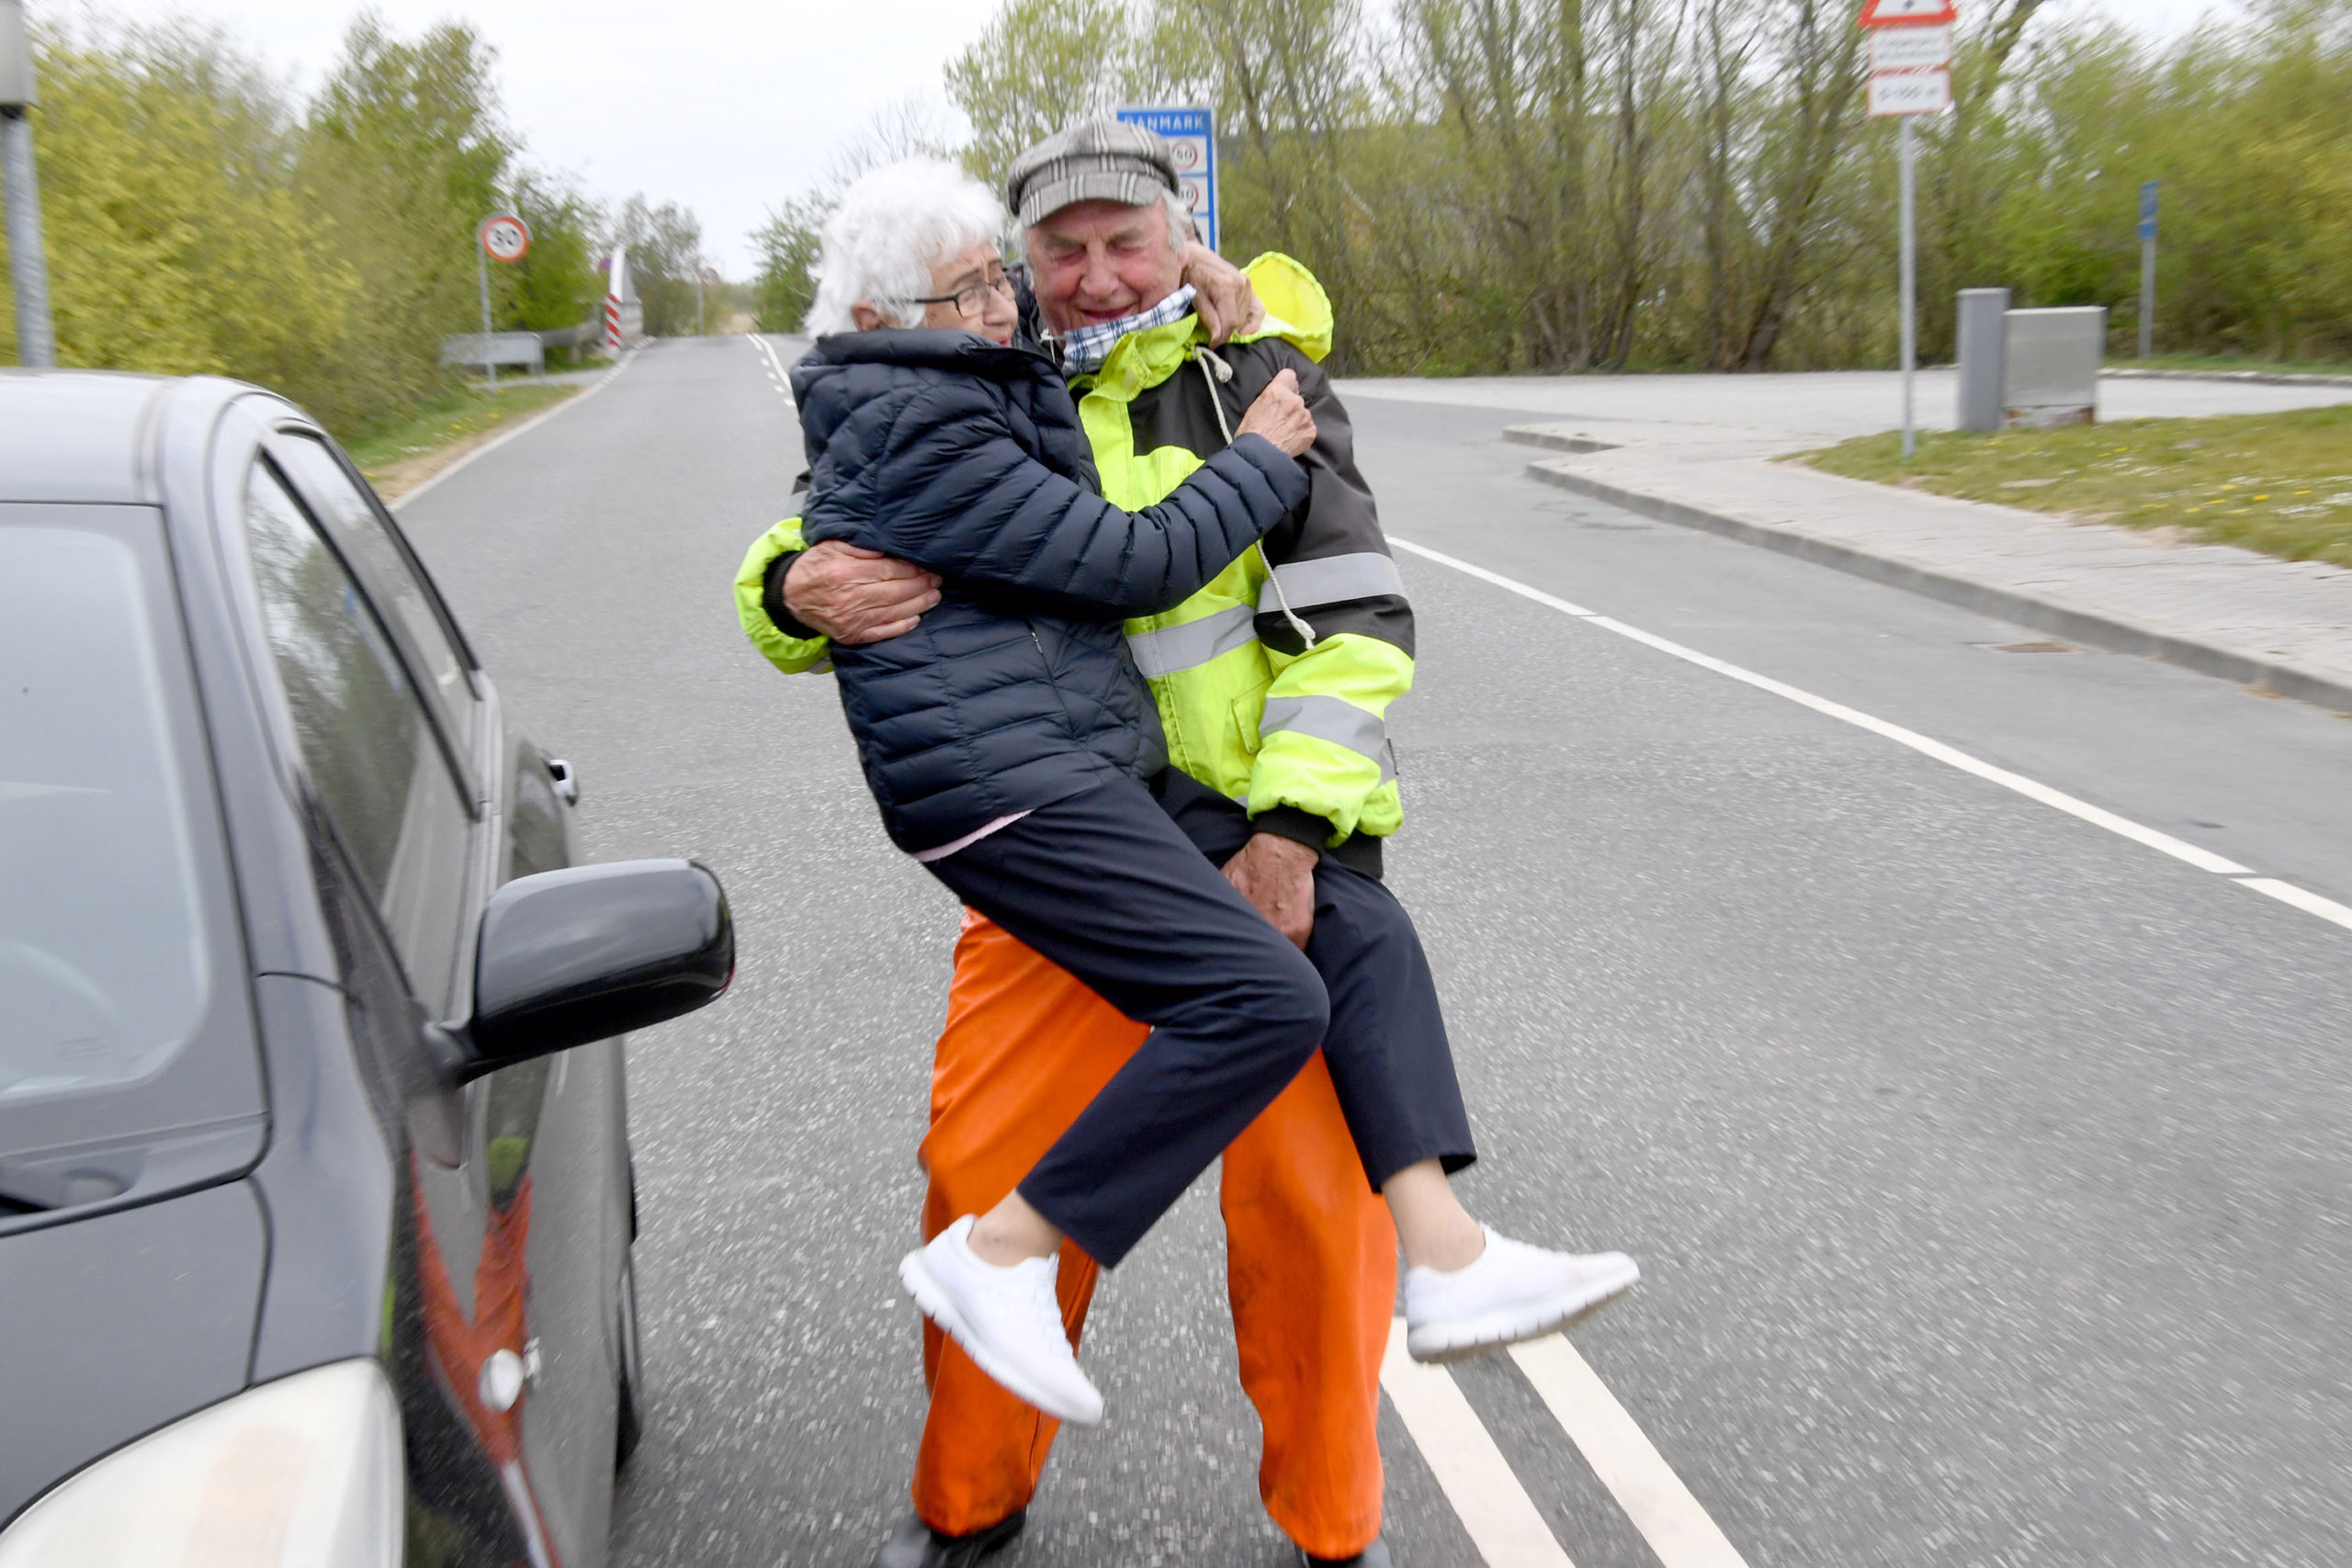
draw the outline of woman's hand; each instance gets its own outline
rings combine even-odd
[[[1272,379],[1248,410],[1235,434],[1258,434],[1295,458],[1306,453],[1317,438],[1317,426],[1302,398],[1295,371],[1284,367]]]
[[[1237,333],[1256,332],[1263,323],[1266,314],[1245,272],[1193,240],[1185,249],[1182,282],[1195,287],[1195,310],[1209,334],[1210,346],[1221,346]]]

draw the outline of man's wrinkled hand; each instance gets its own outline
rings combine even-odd
[[[881,641],[914,629],[922,615],[940,602],[940,580],[935,574],[867,548],[829,539],[812,546],[791,566],[784,581],[783,597],[786,607],[796,619],[837,643],[853,646]]]
[[[1245,272],[1194,240],[1186,249],[1182,280],[1195,288],[1194,308],[1214,345],[1221,345],[1236,334],[1256,331],[1263,322],[1266,314]]]
[[[1313,847],[1279,835],[1260,832],[1223,867],[1225,875],[1262,915],[1296,946],[1305,949],[1312,933],[1316,898],[1314,874],[1320,852]]]

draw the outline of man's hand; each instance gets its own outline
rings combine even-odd
[[[1225,875],[1286,938],[1304,950],[1312,933],[1316,897],[1314,873],[1320,853],[1317,849],[1274,833],[1255,833],[1246,846],[1223,867]]]
[[[1212,345],[1221,345],[1237,333],[1254,331],[1263,323],[1265,312],[1244,272],[1195,240],[1184,252],[1182,280],[1195,288],[1194,308],[1209,333]]]
[[[837,643],[853,646],[881,641],[914,629],[922,615],[940,602],[940,579],[933,573],[867,548],[829,539],[810,547],[788,570],[782,592],[786,610],[802,623]]]

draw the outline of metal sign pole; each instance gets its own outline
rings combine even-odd
[[[0,107],[0,187],[4,186],[19,363],[27,367],[53,368],[57,363],[29,119],[22,108]]]
[[[487,277],[487,256],[482,245],[476,243],[480,293],[483,354],[486,364],[489,390],[494,394],[497,389],[496,367],[491,342],[492,324]]]
[[[1865,0],[1858,24],[1870,32],[1866,113],[1872,118],[1899,117],[1900,220],[1900,324],[1903,407],[1901,453],[1907,461],[1917,453],[1916,378],[1917,353],[1917,133],[1914,120],[1918,115],[1948,113],[1954,105],[1951,64],[1958,16],[1952,0]]]
[[[1903,374],[1903,412],[1902,454],[1906,460],[1916,456],[1915,385],[1917,352],[1916,124],[1913,118],[1905,116],[1900,125],[1901,240],[1900,243],[1901,306],[1901,352]]]
[[[2140,234],[2143,243],[2141,298],[2138,339],[2138,357],[2143,361],[2153,356],[2156,295],[2156,262],[2159,184],[2152,181],[2142,187]]]
[[[20,0],[0,0],[0,204],[5,206],[20,363],[28,367],[49,368],[56,366],[55,338],[50,305],[29,109],[39,104],[33,56]]]

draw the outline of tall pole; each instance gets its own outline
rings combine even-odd
[[[22,107],[0,107],[0,186],[5,186],[6,219],[19,363],[28,367],[54,367],[57,363],[29,118]]]
[[[486,251],[481,243],[481,236],[478,231],[476,243],[483,351],[489,389],[493,395],[498,388],[493,346],[491,341],[492,322],[487,278]]]
[[[20,363],[28,367],[49,368],[56,366],[55,338],[50,305],[29,109],[39,104],[33,56],[20,0],[0,0],[0,204],[5,206]]]
[[[2140,235],[2143,243],[2141,296],[2138,339],[2138,356],[2143,361],[2153,356],[2156,304],[2156,258],[2159,185],[2152,181],[2142,187]]]
[[[1915,383],[1917,358],[1916,134],[1914,118],[1905,115],[1900,125],[1900,224],[1901,352],[1903,377],[1902,456],[1906,460],[1916,456]]]

